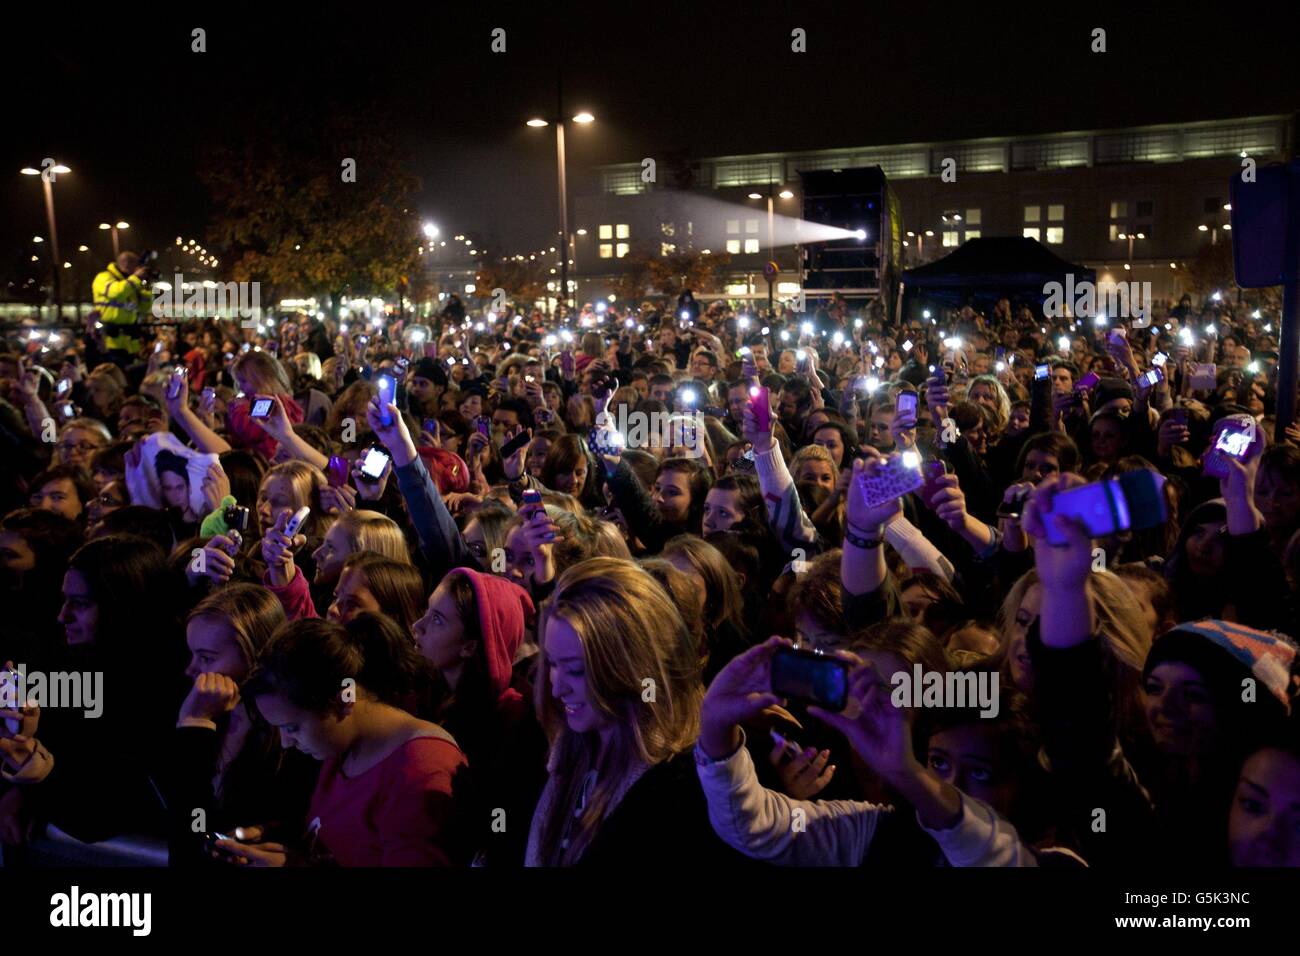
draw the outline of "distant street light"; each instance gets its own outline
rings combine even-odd
[[[52,249],[51,261],[52,289],[56,314],[55,321],[60,321],[62,316],[62,301],[60,271],[57,266],[60,259],[58,248],[56,222],[53,192],[53,183],[58,175],[70,173],[71,169],[65,165],[56,163],[49,167],[50,176],[44,175],[41,170],[29,166],[21,168],[20,173],[24,175],[41,175]]]

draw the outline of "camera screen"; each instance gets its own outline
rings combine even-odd
[[[1216,444],[1216,448],[1236,458],[1243,458],[1249,449],[1253,438],[1245,431],[1234,428],[1226,428],[1221,432]]]
[[[362,463],[361,472],[368,477],[379,479],[382,475],[384,470],[388,463],[389,457],[385,452],[377,448],[369,448]]]
[[[254,402],[250,415],[254,418],[265,418],[269,416],[273,403],[272,399],[267,398],[265,399],[260,399]]]

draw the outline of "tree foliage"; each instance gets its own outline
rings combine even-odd
[[[337,114],[309,122],[305,119],[275,128],[275,134],[250,136],[238,145],[215,146],[201,164],[200,175],[211,194],[215,212],[208,238],[236,281],[260,281],[270,286],[273,297],[288,292],[331,295],[335,307],[339,294],[376,295],[402,288],[418,267],[419,225],[413,198],[420,186],[375,119]],[[343,182],[343,159],[356,161],[355,182]]]

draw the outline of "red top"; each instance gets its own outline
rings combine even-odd
[[[227,430],[233,447],[260,452],[267,459],[274,457],[279,443],[250,417],[251,407],[251,399],[247,397],[237,399],[230,403],[227,410]],[[303,410],[290,394],[280,394],[279,397],[284,407],[290,423],[295,425],[301,423],[305,416]]]
[[[341,758],[331,758],[324,763],[308,811],[308,821],[320,820],[318,838],[341,866],[451,866],[448,846],[453,812],[452,778],[467,762],[458,747],[446,739],[422,736],[408,741],[374,767],[351,779],[341,773]]]

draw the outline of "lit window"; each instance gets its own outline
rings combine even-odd
[[[1110,219],[1121,219],[1126,218],[1128,214],[1127,209],[1128,204],[1127,201],[1112,201],[1110,205]]]
[[[619,258],[625,257],[629,251],[629,243],[618,243],[616,247],[616,256]]]
[[[1110,241],[1120,241],[1119,238],[1120,227],[1112,222],[1109,227],[1109,237]]]
[[[968,225],[981,225],[981,209],[966,209],[966,221]]]
[[[672,243],[661,243],[661,256],[667,256],[676,252],[676,245]]]
[[[610,225],[599,225],[598,235],[600,239],[611,239],[613,236],[612,229],[614,228]]]
[[[726,251],[730,254],[739,254],[741,247],[741,241],[738,239],[728,239],[726,242]]]
[[[737,219],[730,219],[726,221],[726,234],[738,234],[740,230],[740,221]]]
[[[664,236],[673,237],[676,231],[675,223],[667,222],[660,224],[661,232]]]
[[[1064,210],[1064,205],[1060,204],[1053,204],[1048,206],[1048,221],[1055,222],[1063,221],[1065,215]]]
[[[981,234],[981,230],[977,229],[971,230],[968,229],[965,234],[966,240],[980,238]]]
[[[612,244],[606,243],[601,243],[599,246],[599,258],[609,258],[613,257],[613,249]]]
[[[942,234],[942,245],[945,247],[954,247],[960,245],[960,235],[958,231],[954,230],[945,230]]]
[[[797,294],[800,290],[800,285],[796,282],[778,282],[776,292],[781,295],[790,295]]]
[[[1063,227],[1048,227],[1046,233],[1046,241],[1050,244],[1061,244],[1064,240],[1064,231]]]
[[[749,234],[757,234],[760,222],[756,219],[747,219],[745,222],[745,232]]]
[[[1041,207],[1037,205],[1033,205],[1024,207],[1024,222],[1039,222],[1041,215]]]
[[[629,226],[626,224],[619,224],[616,228],[616,237],[620,239],[625,239],[629,237],[630,233]]]
[[[744,252],[748,254],[751,253],[758,253],[760,250],[758,239],[746,239],[744,245]]]
[[[726,287],[726,291],[728,295],[738,296],[748,294],[750,291],[749,285],[742,283],[740,284],[728,284]]]
[[[1040,240],[1040,232],[1039,228],[1033,227],[1026,227],[1021,231],[1024,237],[1036,240]]]

